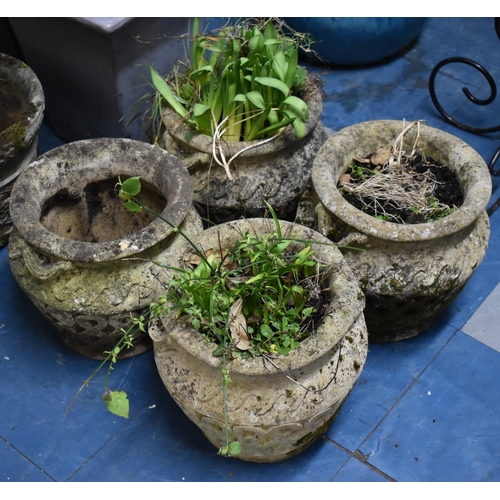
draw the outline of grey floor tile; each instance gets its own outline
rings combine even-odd
[[[467,322],[461,330],[467,334],[499,352],[500,352],[500,283],[495,288]]]

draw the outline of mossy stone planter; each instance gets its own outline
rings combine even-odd
[[[43,118],[45,103],[43,90],[37,77],[33,71],[21,61],[7,55],[0,53],[0,248],[4,247],[8,242],[12,227],[12,223],[9,211],[9,203],[11,190],[16,179],[20,174],[37,155],[38,134]]]
[[[219,223],[237,219],[241,216],[250,217],[262,217],[266,211],[265,200],[269,203],[281,219],[293,220],[299,199],[305,190],[310,179],[313,160],[320,147],[326,139],[326,134],[320,120],[322,111],[322,99],[318,88],[311,90],[305,99],[309,108],[309,118],[306,125],[306,136],[297,141],[291,125],[273,141],[252,148],[239,155],[229,166],[234,180],[229,179],[223,167],[219,166],[212,158],[213,138],[203,134],[196,133],[170,109],[164,110],[163,119],[166,131],[163,137],[165,148],[183,161],[188,168],[193,181],[194,200],[199,211],[214,223]],[[258,144],[257,140],[248,142],[228,142],[222,146],[227,160],[243,149]]]
[[[330,303],[324,320],[314,333],[286,356],[272,356],[272,362],[261,357],[244,360],[239,358],[228,361],[231,381],[227,386],[227,399],[229,439],[241,442],[240,459],[255,462],[275,462],[291,457],[307,447],[328,427],[361,373],[367,356],[367,333],[363,315],[364,297],[355,279],[338,249],[313,230],[286,222],[281,222],[283,234],[291,233],[301,240],[308,239],[327,244],[312,244],[316,259],[332,265],[334,269],[326,284],[331,290]],[[222,392],[222,358],[212,356],[216,344],[207,342],[200,333],[183,320],[172,315],[158,320],[149,326],[149,333],[154,343],[155,360],[161,377],[169,392],[188,417],[198,425],[210,442],[218,448],[226,444]],[[273,233],[274,222],[264,219],[250,219],[225,223],[207,230],[194,239],[205,251],[211,248],[232,248],[241,237],[240,231],[252,234]],[[187,246],[181,248],[177,257],[179,265],[191,249]],[[291,244],[290,250],[300,250],[304,243]]]
[[[142,314],[155,297],[159,284],[155,276],[162,271],[150,261],[168,263],[172,251],[180,242],[180,236],[162,221],[145,213],[133,214],[126,210],[115,189],[117,179],[141,175],[142,189],[139,197],[149,207],[159,212],[174,225],[179,225],[189,234],[193,235],[202,229],[201,219],[192,207],[192,190],[190,178],[184,166],[174,157],[161,149],[141,142],[124,139],[94,139],[69,143],[46,153],[33,162],[18,179],[12,191],[11,211],[14,228],[9,247],[9,255],[12,272],[20,286],[40,310],[58,329],[64,342],[73,350],[93,359],[102,359],[104,351],[110,351],[122,335],[121,328],[130,326],[130,313]],[[151,348],[151,343],[146,333],[136,332],[136,341],[133,349],[126,350],[123,357],[133,356]]]
[[[464,193],[464,204],[452,214],[432,223],[412,224],[396,224],[372,217],[355,208],[343,198],[336,187],[340,176],[355,157],[364,157],[380,148],[391,145],[402,130],[402,121],[381,120],[361,123],[343,129],[328,139],[320,150],[315,161],[312,174],[314,188],[321,202],[316,206],[318,230],[332,241],[364,250],[341,249],[347,262],[357,277],[366,296],[367,304],[365,311],[370,341],[385,342],[409,338],[418,334],[428,327],[436,316],[455,298],[482,260],[487,248],[490,231],[489,221],[485,209],[491,194],[491,179],[486,165],[480,155],[464,142],[452,135],[425,125],[421,126],[418,150],[450,167],[456,174]],[[415,129],[405,139],[411,147],[415,138]]]

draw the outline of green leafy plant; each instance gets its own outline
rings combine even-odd
[[[188,317],[193,327],[219,346],[214,355],[221,356],[228,345],[233,344],[237,349],[232,351],[232,356],[259,355],[263,353],[286,354],[306,338],[309,324],[315,310],[309,303],[310,295],[317,297],[321,280],[325,278],[323,266],[314,260],[310,241],[304,242],[304,247],[295,253],[287,250],[296,239],[282,235],[279,222],[272,208],[267,205],[275,223],[275,231],[270,234],[260,235],[242,234],[238,244],[231,250],[221,249],[217,252],[205,255],[181,232],[195,252],[186,269],[169,268],[176,273],[170,282],[167,295],[163,296],[161,302],[152,306],[155,316],[174,308],[179,315]],[[135,197],[140,192],[140,181],[138,177],[132,177],[120,184],[120,197],[129,211],[147,210],[157,217],[158,214],[141,204]]]
[[[299,96],[306,86],[307,71],[298,64],[298,46],[309,46],[311,42],[307,35],[296,33],[287,36],[280,27],[276,27],[272,19],[247,19],[222,28],[216,32],[207,34],[200,33],[199,22],[196,18],[190,38],[192,46],[190,60],[179,62],[166,80],[151,66],[151,78],[159,100],[165,100],[174,111],[197,131],[210,136],[216,136],[228,141],[247,141],[272,137],[288,125],[292,124],[297,138],[304,137],[308,115],[308,106]],[[153,107],[157,116],[158,100]]]
[[[296,240],[292,235],[283,235],[279,221],[269,204],[268,209],[274,221],[274,232],[262,235],[241,233],[238,243],[232,248],[204,253],[178,228],[136,199],[141,187],[139,176],[118,182],[119,196],[128,210],[135,212],[145,210],[160,218],[188,241],[194,253],[188,257],[184,269],[166,266],[173,274],[165,293],[150,305],[147,313],[139,317],[130,316],[132,324],[127,330],[123,329],[123,337],[99,367],[82,385],[76,396],[105,364],[109,364],[103,397],[110,412],[128,418],[128,399],[124,391],[111,391],[107,385],[108,376],[121,351],[133,344],[132,329],[139,328],[144,332],[150,318],[173,313],[187,321],[209,341],[218,344],[212,355],[222,357],[221,380],[227,441],[218,453],[233,457],[239,453],[241,443],[229,442],[226,400],[226,389],[231,380],[227,361],[234,358],[278,354],[285,355],[295,348],[314,331],[314,323],[321,319],[324,296],[320,285],[331,270],[327,266],[316,261],[309,241]],[[300,250],[290,250],[297,241],[303,244]]]

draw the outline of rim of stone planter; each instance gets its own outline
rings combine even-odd
[[[292,243],[289,248],[291,252],[304,246],[303,240],[319,241],[311,246],[318,261],[338,266],[328,279],[328,287],[331,291],[330,305],[321,324],[313,335],[302,341],[299,347],[291,351],[285,356],[273,357],[274,366],[264,365],[261,358],[253,357],[246,359],[237,358],[231,361],[231,372],[247,375],[267,375],[285,370],[297,370],[311,362],[311,356],[320,357],[335,346],[363,311],[365,300],[357,281],[338,248],[314,230],[286,221],[280,221],[283,233],[293,235],[294,231],[300,233],[300,241]],[[219,248],[221,244],[228,248],[235,245],[246,231],[254,234],[273,233],[275,229],[274,221],[261,218],[241,219],[217,225],[198,234],[193,240],[195,244],[200,246],[205,252],[210,249]],[[220,368],[222,364],[221,358],[211,355],[218,345],[207,341],[200,332],[182,320],[176,321],[180,329],[168,328],[168,334],[191,355],[202,359],[211,366]],[[181,261],[192,247],[186,242],[175,251]],[[155,329],[156,334],[149,334],[156,343],[161,339],[161,332]],[[169,320],[161,319],[164,324]]]
[[[173,230],[158,217],[143,228],[118,239],[102,242],[86,242],[64,238],[48,230],[40,221],[45,203],[63,192],[67,193],[91,182],[140,175],[143,180],[158,188],[167,201],[161,215],[176,227],[182,222],[191,206],[193,196],[191,179],[184,165],[174,156],[158,147],[130,139],[112,138],[102,138],[78,141],[60,146],[40,156],[19,176],[12,190],[10,206],[12,220],[16,229],[28,243],[46,254],[60,257],[65,260],[85,262],[101,262],[121,259],[150,248],[171,234]],[[164,175],[167,168],[169,175]]]
[[[256,146],[262,140],[230,142],[222,142],[224,155],[228,159],[243,149],[251,146],[255,146],[240,154],[237,158],[251,160],[255,157],[270,156],[277,155],[282,150],[290,147],[291,142],[301,142],[296,139],[293,127],[289,126],[270,142]],[[168,133],[190,150],[206,154],[211,156],[213,148],[213,137],[197,132],[191,127],[169,107],[163,111],[162,119]],[[304,137],[308,136],[316,127],[320,121],[322,113],[322,99],[319,86],[311,81],[310,87],[306,92],[305,100],[309,109],[309,115],[306,125],[306,131]],[[190,141],[185,139],[192,135]]]
[[[23,62],[6,54],[0,53],[0,78],[7,79],[20,90],[26,100],[28,108],[19,123],[25,130],[24,138],[21,145],[12,142],[0,143],[0,160],[2,163],[2,170],[0,173],[0,187],[4,186],[14,179],[19,173],[19,167],[22,161],[11,161],[19,155],[20,151],[26,151],[26,156],[28,156],[31,149],[35,148],[34,156],[36,153],[36,138],[43,119],[43,115],[45,107],[45,99],[43,89],[39,80],[33,70]],[[23,169],[27,167],[29,160],[22,167]]]
[[[313,164],[312,177],[314,188],[324,206],[342,220],[363,234],[394,241],[408,242],[415,241],[427,241],[452,234],[474,222],[485,209],[491,195],[492,181],[486,164],[481,156],[471,147],[456,136],[424,124],[420,125],[420,140],[417,149],[449,166],[457,175],[464,191],[464,201],[457,211],[433,223],[407,224],[399,224],[378,219],[362,212],[349,203],[340,193],[337,188],[338,178],[354,157],[364,157],[380,148],[392,144],[402,130],[403,121],[393,120],[375,120],[359,123],[342,129],[331,136],[320,149]],[[412,131],[404,143],[413,144],[416,131]]]

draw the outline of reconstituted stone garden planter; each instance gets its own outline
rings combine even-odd
[[[69,143],[46,153],[33,162],[18,179],[12,191],[11,211],[14,228],[9,247],[11,269],[20,286],[41,311],[58,329],[64,342],[72,349],[88,358],[103,359],[105,351],[111,350],[122,336],[121,328],[130,325],[130,313],[141,314],[155,297],[159,283],[155,276],[163,271],[150,261],[168,263],[172,251],[181,241],[166,223],[145,213],[132,214],[126,210],[115,188],[119,175],[122,181],[131,176],[141,176],[142,190],[138,197],[147,205],[192,236],[202,229],[201,219],[192,206],[192,187],[188,173],[180,161],[162,149],[141,142],[125,139],[94,139]],[[135,332],[136,338],[133,348],[124,351],[124,357],[132,356],[151,348],[151,341],[145,332]]]
[[[417,150],[442,162],[456,173],[464,195],[464,202],[454,213],[434,222],[417,224],[398,224],[381,220],[364,213],[353,206],[341,196],[337,188],[338,179],[355,157],[363,158],[379,149],[392,144],[402,129],[402,121],[381,120],[357,124],[343,129],[328,139],[320,150],[315,161],[312,174],[314,188],[321,202],[316,206],[318,231],[334,242],[359,248],[365,251],[342,249],[347,262],[357,277],[366,297],[365,316],[371,341],[384,342],[406,339],[418,334],[428,327],[436,316],[455,298],[482,260],[487,248],[490,231],[489,220],[485,210],[491,194],[491,179],[486,164],[478,153],[457,137],[428,126],[421,126],[419,146]],[[414,130],[407,140],[412,146],[415,136]]]
[[[166,130],[163,137],[165,148],[183,161],[188,168],[193,181],[194,200],[199,212],[216,224],[237,219],[241,216],[250,217],[262,217],[266,211],[265,200],[269,203],[281,219],[293,220],[299,199],[305,190],[310,179],[313,160],[320,147],[326,139],[326,134],[320,120],[322,111],[322,98],[318,88],[310,90],[305,100],[309,108],[309,118],[306,125],[306,136],[298,141],[291,126],[274,140],[246,151],[237,157],[229,166],[234,180],[229,179],[223,167],[219,166],[212,158],[213,142],[212,137],[202,134],[196,133],[170,108],[164,111],[163,120]],[[224,142],[223,149],[227,160],[245,148],[256,145],[259,140],[248,142]],[[185,137],[191,137],[188,143]]]
[[[45,104],[43,89],[35,73],[21,61],[7,55],[0,53],[0,248],[7,245],[12,228],[12,223],[9,211],[10,194],[15,181],[19,175],[37,155],[38,132],[42,122]]]
[[[329,425],[360,375],[367,356],[367,333],[363,314],[364,298],[353,274],[346,264],[339,250],[313,230],[287,222],[281,222],[283,234],[290,230],[297,239],[318,241],[325,244],[312,244],[316,259],[333,266],[333,271],[325,284],[331,292],[328,311],[317,330],[286,356],[272,356],[272,362],[263,357],[237,358],[227,361],[231,381],[227,386],[227,404],[230,441],[238,440],[241,445],[240,459],[257,462],[276,462],[293,456],[311,444]],[[212,356],[216,344],[207,342],[204,337],[184,320],[171,315],[151,322],[148,330],[154,344],[155,360],[162,379],[173,398],[191,420],[199,426],[211,443],[218,448],[226,443],[222,390],[221,357]],[[226,223],[207,230],[197,236],[194,241],[206,251],[211,248],[232,248],[241,237],[240,231],[254,234],[273,233],[274,222],[266,219],[249,219]],[[180,266],[191,249],[186,245],[180,248],[177,259]],[[300,250],[304,245],[298,242],[292,244],[290,250]]]

